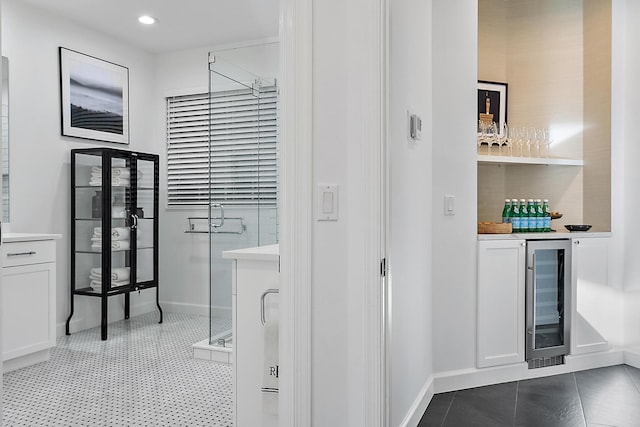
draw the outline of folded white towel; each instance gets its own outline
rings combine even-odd
[[[111,171],[112,175],[112,177],[116,177],[129,178],[130,176],[130,172],[128,168],[122,167],[112,167]],[[92,168],[91,172],[92,176],[102,177],[102,167],[100,166],[96,166]]]
[[[130,267],[124,267],[122,268],[112,268],[110,276],[111,276],[111,280],[118,281],[128,281],[130,277]],[[102,268],[92,268],[90,271],[90,278],[97,280],[102,280]]]
[[[122,240],[118,241],[111,241],[111,250],[114,251],[122,250],[122,251],[130,249],[130,244],[129,240]],[[100,251],[102,248],[102,239],[96,239],[92,238],[91,250],[96,251]]]
[[[113,228],[111,233],[112,237],[112,240],[125,240],[129,239],[130,235],[130,228],[126,227],[117,227]]]
[[[130,244],[129,240],[122,240],[118,241],[112,241],[111,246],[112,250],[129,250],[130,248]]]
[[[100,227],[95,227],[94,230],[94,236],[101,236],[102,234],[102,228]]]
[[[114,177],[113,176],[111,182],[112,186],[117,186],[126,187],[130,186],[130,179],[126,178]],[[102,184],[102,178],[100,177],[94,177],[92,176],[89,183],[90,186],[101,186]]]
[[[121,168],[115,167],[117,168],[112,168],[112,177],[126,178],[129,179],[130,177],[130,173],[129,169],[125,168]]]
[[[101,291],[102,289],[102,283],[99,281],[95,280],[91,280],[90,285],[91,288],[95,291]],[[122,281],[124,282],[118,281],[112,281],[111,284],[111,288],[122,286],[126,286],[129,285],[129,281]]]

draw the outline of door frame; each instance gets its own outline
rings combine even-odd
[[[312,417],[312,318],[312,256],[314,220],[313,121],[313,0],[280,0],[280,50],[281,84],[280,89],[281,205],[280,270],[281,274],[280,295],[280,426],[311,427]],[[387,175],[386,171],[388,44],[388,0],[361,0],[350,19],[358,20],[357,32],[358,51],[354,53],[365,71],[359,75],[363,96],[357,102],[359,125],[357,129],[358,139],[363,141],[360,159],[363,175],[361,186],[363,216],[359,226],[364,237],[355,254],[362,268],[355,273],[362,308],[363,338],[358,349],[363,358],[362,383],[354,387],[363,394],[353,416],[362,426],[377,427],[388,425],[389,405],[387,354],[387,306],[386,277],[381,275],[381,263],[386,253],[386,205]]]

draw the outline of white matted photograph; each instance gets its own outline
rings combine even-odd
[[[66,48],[60,47],[61,108],[62,120],[62,135],[109,142],[129,144],[128,92],[128,68],[81,53]]]

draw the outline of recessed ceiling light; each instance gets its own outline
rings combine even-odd
[[[143,24],[150,25],[151,25],[157,22],[158,20],[155,18],[147,15],[143,15],[138,18],[138,21]]]

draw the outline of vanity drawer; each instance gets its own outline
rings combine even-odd
[[[2,267],[8,267],[51,262],[55,262],[55,241],[51,240],[45,241],[29,241],[4,243],[2,246]]]

